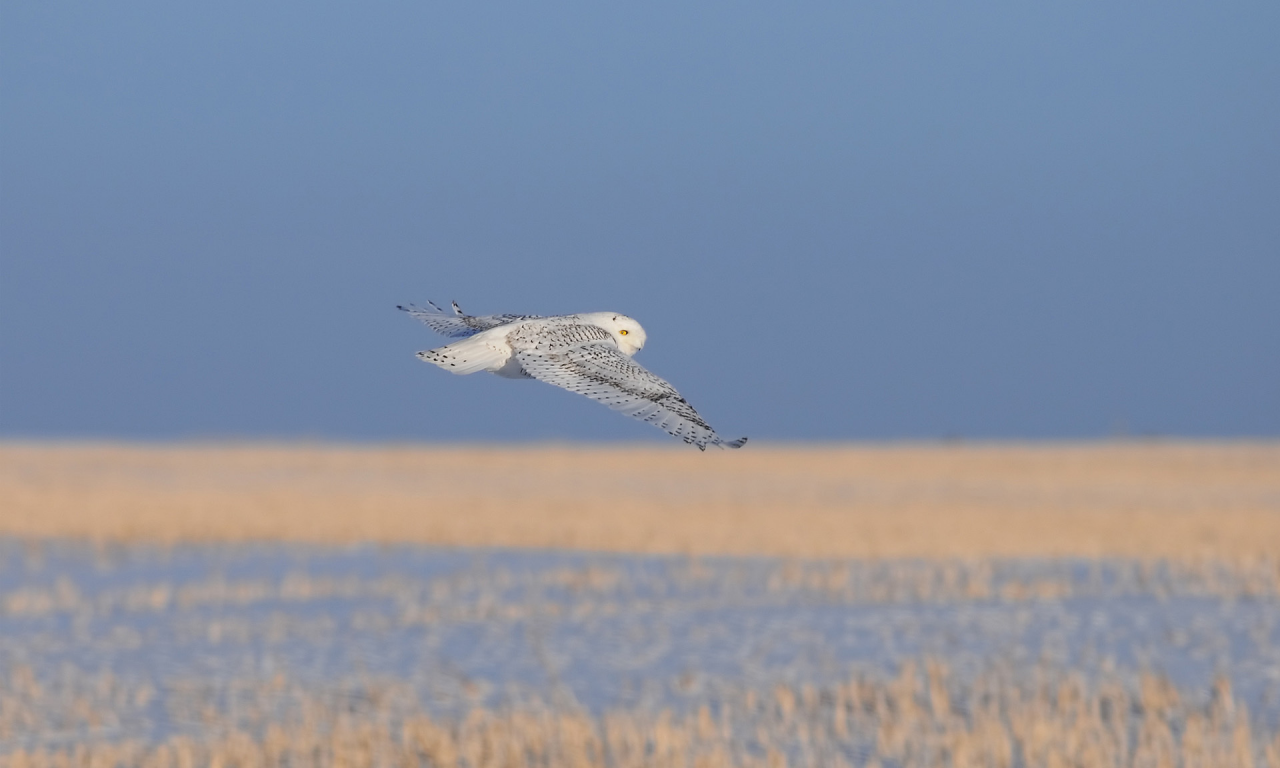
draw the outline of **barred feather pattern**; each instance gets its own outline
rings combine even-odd
[[[736,448],[745,443],[746,439],[727,441],[720,437],[670,383],[641,366],[620,350],[609,332],[596,326],[571,324],[557,325],[540,323],[519,326],[508,335],[515,356],[526,373],[536,379],[588,397],[626,415],[654,425],[675,437],[702,450],[709,444]]]
[[[539,318],[535,315],[525,315],[507,314],[483,316],[471,316],[464,313],[456,302],[452,302],[452,313],[442,309],[429,300],[426,308],[410,304],[396,307],[419,320],[441,335],[452,338],[465,338],[496,327],[518,321]]]

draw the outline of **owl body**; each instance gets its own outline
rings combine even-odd
[[[417,353],[420,358],[460,376],[484,370],[505,378],[533,378],[522,366],[516,352],[520,350],[555,352],[590,343],[611,344],[629,358],[642,348],[648,334],[634,319],[618,313],[596,312],[571,315],[528,318],[499,325],[446,346]]]
[[[739,448],[747,439],[728,441],[721,439],[672,386],[631,359],[647,342],[647,334],[636,320],[620,313],[598,312],[556,316],[503,315],[466,316],[454,302],[452,316],[429,302],[430,308],[400,307],[444,335],[463,338],[451,344],[417,353],[419,358],[462,376],[483,370],[505,378],[533,378],[583,395],[640,420],[646,421],[703,450],[708,444]]]

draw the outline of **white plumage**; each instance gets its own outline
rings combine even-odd
[[[723,440],[669,383],[633,361],[632,356],[645,346],[646,332],[634,319],[621,314],[602,312],[557,316],[506,315],[468,316],[454,302],[452,315],[429,301],[427,309],[412,305],[399,307],[444,336],[462,339],[449,345],[417,353],[418,357],[458,375],[486,371],[508,378],[532,378],[584,395],[628,416],[650,423],[703,451],[708,444],[739,449],[748,439]]]

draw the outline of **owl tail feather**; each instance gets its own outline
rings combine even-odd
[[[464,375],[482,371],[495,371],[502,368],[510,356],[510,348],[503,349],[492,344],[482,337],[472,337],[438,348],[417,353],[418,358],[430,362],[452,373]]]

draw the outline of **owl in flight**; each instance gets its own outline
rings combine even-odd
[[[532,378],[587,396],[629,416],[650,423],[703,451],[708,444],[739,449],[748,439],[726,440],[720,437],[669,383],[631,360],[644,345],[647,333],[634,319],[621,314],[602,312],[557,316],[510,315],[468,316],[453,302],[451,314],[428,301],[428,307],[398,306],[443,336],[462,339],[442,347],[417,353],[418,357],[458,375],[486,371],[508,378]]]

